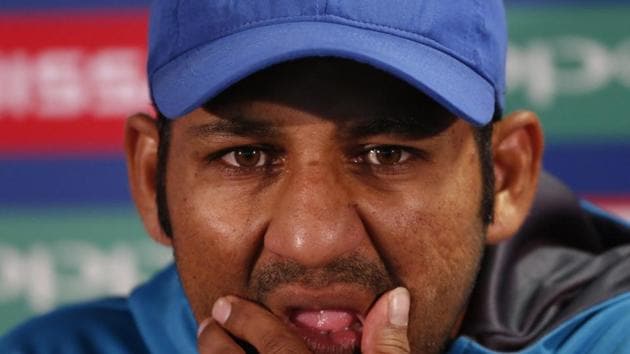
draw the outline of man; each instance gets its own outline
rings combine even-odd
[[[156,241],[174,248],[175,264],[125,298],[108,299],[62,309],[21,326],[0,341],[2,353],[74,353],[240,353],[408,353],[484,353],[513,350],[537,352],[630,352],[630,237],[628,227],[579,204],[559,183],[546,175],[537,189],[543,141],[539,122],[532,112],[517,112],[501,119],[506,39],[501,1],[241,1],[159,1],[153,5],[150,31],[149,82],[159,118],[138,114],[128,120],[126,146],[131,190],[146,229]]]

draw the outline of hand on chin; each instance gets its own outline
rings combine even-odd
[[[326,307],[322,303],[316,304],[311,308],[301,307],[286,310],[282,319],[258,304],[233,296],[222,297],[215,302],[211,317],[201,323],[198,334],[198,349],[201,354],[218,353],[245,353],[244,345],[238,343],[243,341],[255,348],[260,353],[356,353],[360,347],[362,353],[410,353],[407,335],[407,325],[409,306],[409,292],[403,288],[397,288],[382,295],[364,318],[354,310]]]

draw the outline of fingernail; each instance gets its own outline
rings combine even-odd
[[[212,317],[218,322],[223,325],[226,322],[230,315],[231,309],[231,303],[224,298],[219,298],[213,305],[212,313]]]
[[[206,327],[207,327],[211,320],[211,318],[206,318],[206,319],[202,321],[198,327],[197,336],[198,338],[200,335]]]
[[[398,287],[392,291],[389,295],[388,302],[388,315],[390,324],[397,326],[407,326],[408,322],[410,302],[410,298],[408,290],[402,287]]]

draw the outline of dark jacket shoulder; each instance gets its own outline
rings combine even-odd
[[[590,318],[596,314],[592,309],[610,309],[605,304],[616,304],[615,299],[627,298],[630,290],[630,229],[627,223],[610,215],[579,199],[563,184],[548,174],[543,174],[533,207],[524,225],[514,237],[504,243],[487,248],[475,290],[471,298],[470,308],[461,333],[488,348],[501,351],[512,351],[521,350],[538,342],[551,332],[561,329],[583,314],[589,314]],[[627,312],[613,310],[607,313],[606,320],[618,318],[611,323],[630,316]],[[591,339],[596,340],[598,332],[593,330]]]

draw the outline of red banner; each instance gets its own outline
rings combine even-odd
[[[133,112],[150,110],[150,106],[145,69],[147,12],[95,13],[75,12],[51,14],[0,16],[0,139],[0,153],[8,154],[33,153],[91,153],[120,151],[122,146],[124,118]]]

